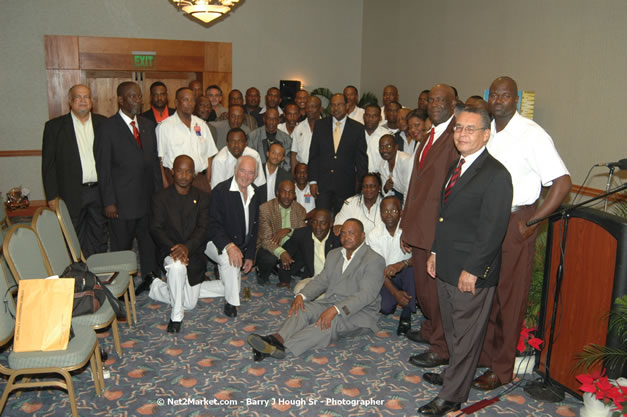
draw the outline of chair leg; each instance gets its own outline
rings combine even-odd
[[[100,378],[96,363],[95,352],[95,350],[100,348],[99,347],[97,343],[95,347],[95,348],[90,357],[90,363],[92,375],[97,396],[101,396],[101,393],[102,395],[100,384]]]
[[[3,411],[7,401],[8,397],[13,390],[15,389],[14,385],[17,374],[11,374],[6,384],[1,398],[0,399],[0,414],[2,414],[2,410]]]
[[[125,306],[127,322],[130,328],[133,324],[133,319],[131,315],[129,296],[129,292],[127,288],[123,295]],[[132,285],[132,284],[133,283],[129,284]]]
[[[103,392],[104,392],[106,387],[105,386],[104,378],[103,369],[102,357],[101,357],[99,344],[97,344],[94,354],[95,354],[95,358],[97,370],[97,377],[99,378],[102,391]]]
[[[77,408],[75,396],[71,375],[67,371],[63,369],[58,372],[63,376],[65,380],[68,393],[70,399],[70,403],[72,411],[72,417],[78,417],[78,413]],[[95,345],[98,346],[98,344]]]
[[[130,298],[133,317],[134,323],[137,323],[136,308],[136,296],[134,287],[133,274],[129,274],[130,276],[130,282],[128,290]]]
[[[120,340],[117,317],[111,324],[111,327],[113,336],[114,344],[116,352],[121,359],[122,355],[122,350]]]
[[[32,378],[25,376],[22,378],[22,382],[27,383]],[[21,390],[16,393],[16,398],[20,398],[23,392]]]

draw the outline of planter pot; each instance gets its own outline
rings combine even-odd
[[[518,356],[515,358],[514,371],[514,376],[519,375],[528,374],[532,374],[535,364],[535,354],[530,356]]]
[[[591,393],[583,393],[583,400],[584,406],[580,410],[580,417],[610,417],[612,414],[612,404],[605,405],[602,401],[596,399],[595,395]]]

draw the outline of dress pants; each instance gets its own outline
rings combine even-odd
[[[418,304],[425,318],[421,325],[420,332],[421,336],[430,343],[430,351],[435,353],[445,359],[449,357],[449,353],[442,325],[436,280],[429,276],[426,269],[426,263],[430,252],[426,250],[418,248],[414,248],[412,252],[415,287]]]
[[[460,291],[457,287],[438,279],[434,279],[437,283],[437,287],[442,319],[446,340],[450,350],[449,365],[443,373],[443,385],[438,397],[448,401],[464,403],[467,399],[477,366],[495,292],[495,287],[483,288],[477,288],[475,294]]]
[[[498,377],[500,382],[507,383],[512,379],[519,338],[526,310],[533,269],[537,231],[525,240],[519,232],[518,224],[521,220],[526,222],[535,212],[535,206],[525,206],[511,215],[502,247],[502,260],[500,273],[488,326],[479,364],[490,368]]]
[[[154,279],[150,288],[149,297],[153,300],[169,304],[172,308],[170,318],[173,321],[178,322],[183,320],[184,312],[194,309],[199,298],[207,298],[215,296],[209,285],[211,281],[205,281],[191,287],[187,279],[187,267],[179,261],[175,261],[168,255],[164,260],[164,267],[166,271],[167,283],[158,278]]]
[[[272,253],[260,247],[257,252],[256,262],[259,272],[258,280],[264,281],[268,279],[272,271],[279,261],[279,259]],[[279,264],[278,269],[279,282],[284,283],[291,283],[291,270],[285,270]]]
[[[97,253],[103,253],[107,251],[107,220],[105,216],[101,198],[97,184],[92,186],[83,185],[81,191],[81,206],[79,214],[71,218],[73,225],[78,237],[83,255],[87,258],[91,255]]]
[[[213,262],[217,263],[220,276],[220,280],[208,281],[206,287],[207,291],[210,291],[213,297],[220,297],[224,296],[227,303],[236,306],[240,306],[241,269],[230,265],[228,255],[225,250],[219,255],[217,248],[213,242],[209,241],[207,245],[205,253]]]
[[[155,273],[158,271],[156,259],[156,248],[153,240],[150,234],[150,228],[148,214],[140,218],[127,220],[119,219],[108,219],[111,245],[111,251],[132,250],[133,237],[137,238],[140,260],[141,275],[145,275],[151,273]]]
[[[336,190],[327,190],[325,191],[320,191],[317,199],[316,200],[316,208],[324,208],[329,210],[335,215],[340,211],[343,205],[345,200],[354,194],[341,193]]]
[[[313,348],[324,348],[339,337],[349,336],[358,333],[361,328],[355,325],[343,316],[338,314],[332,321],[330,328],[324,331],[314,325],[322,313],[327,309],[333,305],[329,303],[315,302],[305,302],[305,311],[299,310],[297,314],[290,317],[285,321],[278,333],[283,339],[285,348],[297,356]],[[358,312],[353,314],[361,314]]]
[[[391,279],[392,283],[398,288],[404,291],[412,297],[409,303],[403,310],[412,313],[416,313],[416,293],[413,268],[411,267],[407,267],[396,275]],[[384,286],[383,286],[380,293],[381,295],[381,314],[390,314],[395,312],[398,303],[390,291]]]

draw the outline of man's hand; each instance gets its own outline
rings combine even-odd
[[[118,213],[117,206],[114,204],[106,206],[105,205],[104,211],[105,209],[105,215],[107,218],[114,219],[118,218]]]
[[[402,290],[399,290],[392,294],[396,300],[399,305],[404,308],[405,307],[409,304],[412,298],[409,294]]]
[[[323,331],[327,330],[331,327],[331,323],[334,318],[338,315],[338,313],[335,307],[331,306],[322,313],[319,318],[315,323],[315,327],[319,327]]]
[[[187,247],[185,245],[181,244],[177,244],[172,247],[170,251],[170,255],[175,261],[179,261],[184,264],[187,265],[189,264],[189,251]]]
[[[48,200],[47,203],[48,207],[51,209],[56,211],[57,203],[56,205],[56,200]]]
[[[298,314],[299,310],[305,311],[305,308],[304,301],[303,297],[299,294],[295,298],[288,312],[288,317],[291,317],[292,315],[296,316]]]
[[[386,267],[384,271],[384,275],[386,279],[390,279],[396,275],[400,272],[405,268],[405,263],[401,261],[394,264],[391,264]]]
[[[310,184],[310,191],[313,197],[317,199],[319,195],[318,186],[318,184]]]
[[[249,273],[253,266],[253,264],[254,264],[252,259],[246,259],[243,264],[242,269],[242,270],[245,274]]]
[[[401,248],[404,253],[411,253],[412,251],[412,250],[411,246],[402,239],[402,235],[401,237],[401,242],[400,240],[401,246]]]
[[[287,270],[289,270],[291,265],[291,264],[295,263],[293,259],[287,251],[284,251],[280,256],[280,260],[282,269]]]
[[[471,274],[466,271],[462,270],[459,278],[458,285],[458,289],[462,292],[471,292],[474,296],[475,292],[475,285],[477,278],[477,276]]]
[[[291,229],[287,228],[283,228],[276,232],[273,236],[271,240],[272,243],[276,245],[280,245],[281,240],[290,233]]]
[[[386,193],[390,191],[390,189],[392,189],[394,185],[394,183],[391,177],[386,181],[386,182],[384,185],[384,190]]]
[[[227,252],[228,256],[230,265],[237,268],[241,268],[243,264],[243,255],[241,251],[236,245],[232,244],[228,247]]]
[[[431,253],[427,261],[427,272],[431,277],[435,279],[436,277],[436,258],[435,260],[436,255],[432,253]]]
[[[535,231],[540,223],[537,223],[531,226],[527,226],[525,221],[521,219],[518,224],[518,229],[523,238],[526,239],[530,237]]]
[[[341,231],[342,225],[334,225],[333,228],[333,232],[335,236],[339,236]]]

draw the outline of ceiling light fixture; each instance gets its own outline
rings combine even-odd
[[[178,9],[199,20],[206,24],[230,12],[232,8],[236,7],[240,0],[170,0]]]

